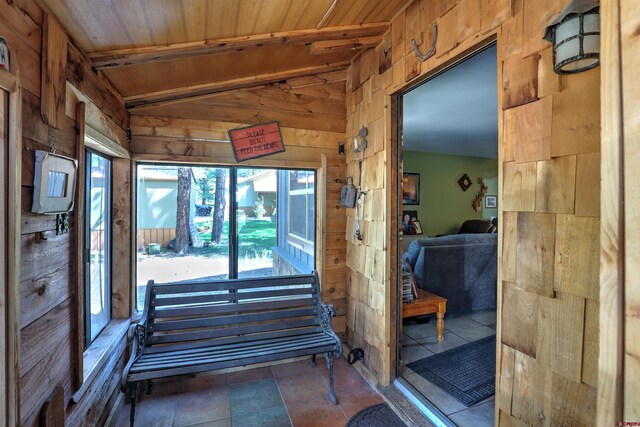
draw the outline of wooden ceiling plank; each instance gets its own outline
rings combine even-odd
[[[157,106],[169,103],[173,103],[177,100],[193,99],[196,97],[201,97],[219,92],[264,85],[270,83],[278,82],[298,77],[303,77],[318,74],[322,74],[334,71],[345,70],[349,65],[350,61],[341,61],[343,62],[332,63],[304,68],[244,77],[223,81],[219,81],[197,85],[177,88],[125,97],[125,103],[128,109],[132,109],[139,106],[152,104]]]
[[[338,2],[338,0],[333,0],[332,4],[329,7],[316,27],[316,30],[319,30],[325,26],[329,20],[329,19],[332,15]]]
[[[340,26],[319,29],[297,30],[208,40],[133,48],[97,52],[89,53],[93,66],[97,69],[111,68],[160,61],[171,60],[188,57],[242,51],[248,49],[299,44],[308,44],[325,40],[339,40],[359,38],[381,35],[388,30],[388,23],[376,23]]]
[[[350,39],[338,40],[326,40],[315,42],[310,45],[310,51],[312,55],[326,54],[333,53],[337,51],[350,50],[354,51],[359,49],[375,47],[382,42],[382,35],[378,35],[374,36],[364,37]]]

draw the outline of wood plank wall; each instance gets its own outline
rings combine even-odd
[[[12,71],[19,68],[23,87],[23,137],[21,241],[22,256],[21,275],[21,316],[20,391],[21,425],[38,425],[38,416],[43,403],[57,386],[63,386],[65,393],[66,418],[69,425],[94,424],[101,415],[114,391],[122,366],[123,345],[119,350],[108,370],[90,385],[100,393],[87,392],[79,404],[69,405],[69,399],[74,389],[76,348],[75,322],[76,312],[75,287],[76,275],[75,212],[70,213],[70,232],[56,237],[54,216],[35,215],[30,213],[33,194],[34,150],[55,150],[61,154],[76,158],[78,154],[76,148],[77,133],[75,120],[63,114],[58,121],[59,130],[44,123],[41,114],[41,61],[44,14],[34,2],[26,0],[0,3],[0,26],[9,46]],[[94,86],[93,80],[100,77],[89,69],[85,58],[70,70],[87,76],[77,81],[96,93],[110,93],[104,85]],[[109,100],[109,105],[120,105],[120,118],[127,117],[122,101],[103,94],[103,100]],[[78,58],[79,51],[70,43],[69,47]],[[126,121],[119,120],[120,127],[126,127]],[[60,111],[60,99],[57,103]]]
[[[416,0],[395,18],[383,44],[356,57],[349,68],[347,87],[347,147],[353,147],[353,139],[363,125],[369,127],[368,147],[363,167],[363,189],[367,191],[364,210],[364,241],[354,239],[355,209],[348,211],[347,234],[347,277],[349,282],[347,332],[350,346],[365,348],[365,363],[384,385],[391,379],[393,338],[388,326],[392,320],[382,304],[395,290],[395,266],[384,262],[393,258],[387,249],[391,230],[385,219],[394,183],[390,182],[391,142],[390,95],[494,36],[498,42],[498,84],[502,106],[500,113],[501,245],[498,322],[498,384],[496,396],[498,424],[510,425],[589,424],[594,420],[597,382],[599,289],[598,272],[599,251],[600,145],[599,68],[577,75],[560,77],[552,71],[550,44],[542,40],[545,25],[562,10],[568,1],[538,0]],[[439,24],[436,54],[425,62],[417,60],[410,43],[415,37],[424,52],[431,45],[433,22]],[[347,152],[348,174],[358,172],[354,154]]]
[[[322,234],[316,237],[317,244],[324,243],[324,262],[318,266],[321,281],[322,297],[325,302],[335,304],[337,315],[333,322],[336,332],[344,332],[346,322],[346,282],[345,275],[346,243],[344,238],[345,220],[344,209],[340,208],[340,193],[342,184],[337,181],[344,180],[346,171],[344,156],[338,156],[338,143],[344,140],[344,133],[339,133],[288,127],[281,127],[286,152],[242,162],[242,166],[282,167],[321,168],[323,155],[326,159],[326,166],[324,187],[326,192],[326,209]],[[238,123],[222,122],[163,117],[131,115],[132,138],[131,143],[131,156],[136,161],[186,162],[216,165],[238,165],[233,156],[229,142],[214,142],[194,141],[194,139],[228,140],[227,130],[243,125]]]

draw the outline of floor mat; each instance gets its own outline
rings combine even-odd
[[[347,427],[406,427],[406,425],[393,411],[386,403],[382,403],[364,409],[353,416],[347,424]]]
[[[467,406],[470,406],[491,396],[495,393],[496,337],[494,335],[463,345],[447,351],[412,362],[405,366],[437,386]]]

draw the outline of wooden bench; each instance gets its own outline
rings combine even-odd
[[[128,387],[131,398],[130,423],[134,423],[136,401],[139,381],[147,381],[149,393],[151,379],[223,369],[310,355],[314,367],[316,354],[324,354],[327,363],[329,380],[329,393],[332,403],[337,404],[333,384],[333,355],[341,356],[342,348],[340,340],[331,328],[331,317],[335,315],[334,308],[322,302],[317,273],[308,275],[201,282],[157,283],[150,281],[147,286],[143,316],[139,324],[131,326],[129,336],[133,341],[131,356],[123,372],[122,383],[123,391]]]

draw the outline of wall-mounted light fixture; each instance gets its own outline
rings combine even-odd
[[[600,47],[600,21],[598,0],[573,0],[558,17],[545,28],[544,39],[553,43],[553,51],[554,71],[559,74],[572,74],[588,70],[599,65]]]

